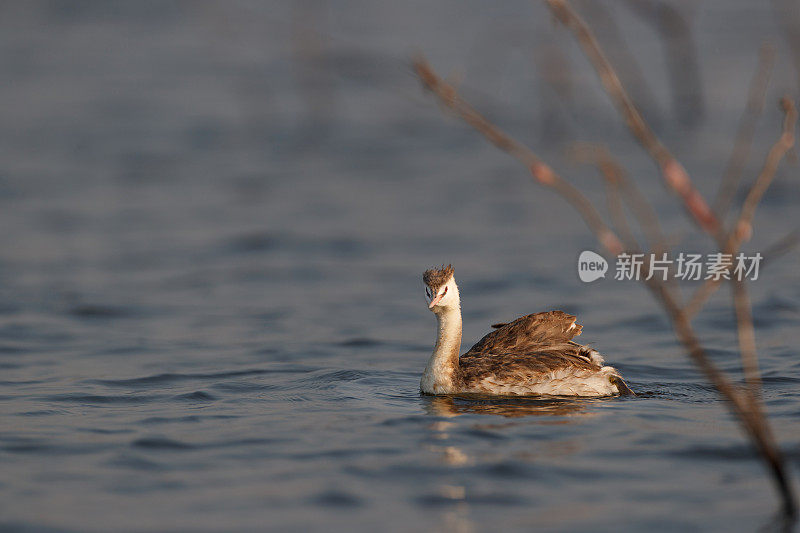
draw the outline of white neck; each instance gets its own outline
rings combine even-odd
[[[423,393],[434,394],[444,394],[456,392],[455,387],[455,372],[458,367],[462,330],[462,320],[460,306],[444,308],[436,314],[438,325],[438,335],[434,350],[429,360],[421,380],[420,386]]]

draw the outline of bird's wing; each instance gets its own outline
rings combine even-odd
[[[512,353],[505,353],[478,355],[470,355],[466,354],[460,358],[460,378],[464,381],[465,385],[470,386],[488,377],[501,382],[523,383],[543,380],[542,376],[547,376],[554,372],[564,370],[598,372],[599,366],[580,354],[580,345],[563,345],[555,348],[523,355]]]
[[[485,336],[463,355],[497,354],[510,353],[521,355],[530,354],[548,350],[556,345],[576,344],[570,340],[575,336],[580,334],[582,326],[575,323],[576,317],[561,311],[549,311],[551,312],[536,313],[521,317],[509,323],[492,325],[496,329]]]

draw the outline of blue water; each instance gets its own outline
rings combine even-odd
[[[460,82],[464,95],[585,191],[604,210],[603,185],[593,170],[570,161],[564,152],[572,140],[607,142],[658,209],[679,251],[711,251],[711,245],[686,222],[676,199],[664,191],[652,164],[630,138],[571,39],[540,4],[517,1],[497,6],[476,2],[357,3],[29,2],[3,5],[0,15],[0,249],[0,529],[30,531],[216,531],[753,530],[773,527],[778,503],[764,469],[713,389],[700,377],[675,340],[668,321],[642,286],[609,278],[584,285],[575,272],[578,254],[597,245],[567,204],[533,183],[516,163],[439,109],[413,78],[409,58],[424,51],[439,71]],[[779,95],[796,92],[796,73],[770,5],[741,1],[678,5],[696,35],[701,84],[691,102],[675,98],[661,40],[647,21],[620,5],[610,10],[621,33],[597,27],[613,52],[620,33],[649,85],[634,87],[659,134],[684,163],[705,195],[712,197],[722,173],[762,39],[774,40],[779,58],[744,180],[751,182],[780,128]],[[583,336],[623,373],[638,397],[595,400],[474,400],[422,397],[418,379],[433,345],[436,324],[423,302],[422,270],[453,262],[461,290],[467,346],[482,336],[490,324],[539,310],[560,309],[579,315]],[[795,480],[800,477],[800,294],[796,251],[768,265],[751,288],[767,409]],[[758,213],[749,252],[763,250],[798,223],[797,163],[783,164]],[[729,291],[721,290],[695,323],[712,357],[737,380],[741,376]],[[544,81],[546,59],[554,57],[566,91]]]

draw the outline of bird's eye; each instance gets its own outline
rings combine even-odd
[[[449,287],[445,286],[444,291],[442,293],[442,298],[447,292],[448,288]]]

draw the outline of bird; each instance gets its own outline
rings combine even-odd
[[[615,367],[604,365],[604,359],[597,350],[573,341],[573,337],[581,334],[582,326],[576,323],[576,316],[557,310],[526,315],[511,322],[492,324],[493,331],[489,332],[465,353],[459,356],[462,334],[462,321],[459,292],[452,265],[425,270],[423,275],[428,309],[435,314],[438,324],[438,332],[435,346],[420,381],[420,389],[423,394],[440,395],[470,394],[502,396],[552,396],[597,397],[634,394]]]

